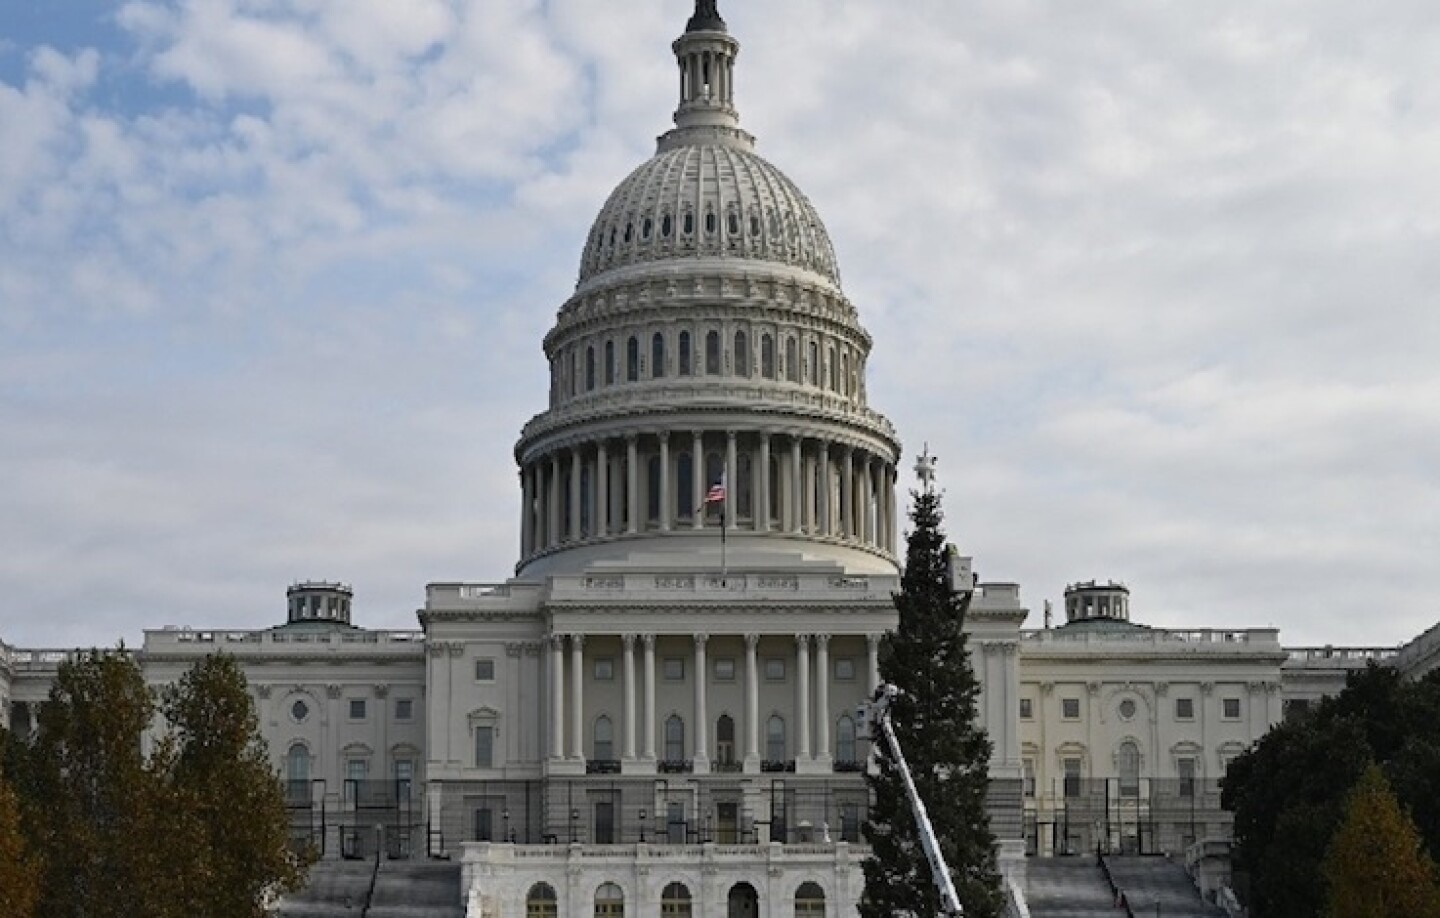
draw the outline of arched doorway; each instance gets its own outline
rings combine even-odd
[[[758,895],[754,887],[750,883],[740,882],[731,887],[727,899],[727,918],[758,918]]]
[[[806,882],[800,886],[796,893],[794,901],[794,915],[798,918],[822,918],[825,914],[825,896],[823,890],[816,882]]]

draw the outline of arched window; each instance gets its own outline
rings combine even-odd
[[[671,236],[673,225],[672,217],[669,213],[665,213],[662,217],[661,222],[661,233],[662,237],[667,239]]]
[[[658,523],[661,511],[661,464],[659,456],[651,456],[647,463],[647,479],[646,483],[647,503],[647,520]]]
[[[1126,740],[1120,746],[1118,752],[1118,765],[1120,792],[1122,796],[1131,797],[1139,796],[1139,788],[1140,754],[1137,744],[1131,740]]]
[[[677,458],[677,517],[682,519],[693,518],[694,508],[694,464],[692,454],[688,452],[681,452]]]
[[[311,797],[310,778],[310,758],[308,749],[303,743],[297,742],[290,746],[286,756],[287,798],[292,801],[309,803]]]
[[[585,367],[585,388],[586,392],[594,390],[596,382],[596,372],[595,351],[593,346],[588,346],[586,350]]]
[[[774,339],[770,334],[763,334],[761,340],[761,375],[768,379],[774,379],[776,376]]]
[[[786,338],[785,351],[785,374],[788,382],[799,382],[799,365],[797,341],[793,335]]]
[[[822,888],[814,882],[806,882],[800,886],[795,895],[794,906],[794,915],[798,918],[822,918],[825,914],[825,896]]]
[[[733,358],[735,375],[747,378],[750,374],[749,368],[748,339],[745,331],[736,331],[734,337],[734,345]]]
[[[767,721],[766,740],[766,758],[773,762],[781,762],[787,759],[786,748],[785,721],[778,715],[774,715]]]
[[[689,376],[692,372],[691,360],[692,362],[691,337],[689,331],[680,331],[678,339],[678,364],[677,373],[681,376]]]
[[[558,918],[558,900],[554,889],[549,884],[541,882],[531,887],[526,898],[526,918]]]
[[[608,882],[601,885],[596,891],[594,912],[595,918],[619,918],[624,915],[624,893],[618,885]]]
[[[652,378],[663,378],[665,374],[665,341],[662,333],[657,332],[652,336],[651,351],[651,372]]]
[[[843,352],[841,356],[841,373],[840,386],[844,395],[850,395],[849,387],[850,373],[850,369],[849,356],[848,352]]]
[[[614,750],[613,727],[612,721],[608,716],[602,715],[596,719],[594,724],[593,741],[593,759],[597,761],[611,761],[615,759]]]
[[[858,761],[856,747],[856,732],[854,720],[847,714],[841,716],[837,722],[835,760],[837,762],[852,763]]]
[[[809,383],[813,385],[819,385],[819,357],[818,346],[816,342],[812,341],[808,343],[808,363],[806,376]]]
[[[721,371],[721,356],[720,335],[718,331],[713,330],[707,333],[706,338],[705,371],[707,375],[718,375]]]
[[[685,752],[684,721],[677,715],[671,715],[666,720],[664,726],[664,757],[666,761],[677,762],[684,760]]]
[[[568,352],[568,371],[567,376],[568,394],[573,397],[576,393],[578,380],[577,365],[577,356],[575,351],[572,347]]]
[[[728,715],[721,715],[716,724],[716,764],[723,766],[735,764],[735,753],[734,720]]]
[[[626,374],[627,381],[632,382],[639,381],[639,342],[635,336],[631,336],[627,341]]]
[[[604,382],[606,386],[614,385],[615,381],[615,349],[613,341],[606,341],[604,351],[605,368],[604,375]]]
[[[692,915],[691,904],[691,897],[688,889],[683,883],[673,882],[666,886],[662,892],[660,913],[663,918],[688,918]]]

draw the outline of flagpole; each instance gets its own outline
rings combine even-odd
[[[727,574],[728,570],[726,553],[727,549],[726,537],[728,529],[725,512],[725,504],[722,500],[721,506],[722,560],[722,587],[726,587]]]

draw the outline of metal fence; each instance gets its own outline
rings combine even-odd
[[[409,858],[425,852],[423,807],[418,790],[409,780],[377,781],[345,780],[337,793],[331,793],[323,779],[309,782],[286,782],[286,796],[292,846],[297,848],[312,847],[319,855],[358,859],[373,858],[380,852],[389,858]],[[338,853],[327,850],[330,844],[339,844]]]
[[[1051,794],[1026,796],[1024,828],[1028,852],[1032,854],[1077,854],[1097,851],[1127,854],[1179,854],[1196,841],[1231,837],[1233,816],[1221,808],[1218,780],[1180,779],[1142,779],[1125,783],[1118,779],[1065,779]]]

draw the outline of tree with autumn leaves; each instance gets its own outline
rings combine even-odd
[[[8,738],[4,763],[19,802],[21,837],[36,879],[34,914],[57,918],[184,918],[201,914],[226,918],[259,918],[271,896],[302,884],[308,859],[291,853],[282,787],[264,751],[244,677],[234,659],[215,655],[196,664],[181,680],[158,693],[146,685],[137,661],[123,650],[87,652],[61,665],[48,700],[41,706],[34,738]],[[4,799],[0,790],[0,846],[4,846]]]
[[[1402,808],[1380,768],[1371,763],[1347,797],[1341,823],[1331,839],[1322,865],[1328,892],[1328,918],[1437,918],[1440,914],[1440,887],[1437,883],[1436,866],[1426,852],[1415,823]]]

